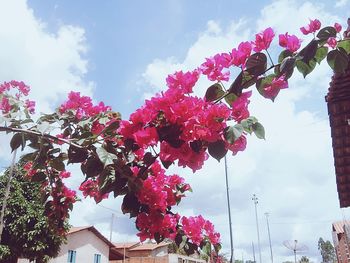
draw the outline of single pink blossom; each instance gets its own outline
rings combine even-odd
[[[282,76],[278,78],[274,78],[271,83],[272,84],[266,85],[263,89],[263,96],[270,99],[274,100],[274,99],[278,94],[281,89],[285,89],[288,88],[288,84],[287,80],[285,80],[284,76]]]
[[[25,101],[25,106],[26,106],[29,112],[29,113],[33,114],[35,111],[35,103],[36,105],[35,101],[32,101],[28,99]]]
[[[8,98],[7,97],[3,97],[0,103],[0,109],[4,115],[5,114],[6,114],[10,112],[11,108],[11,106]]]
[[[335,29],[337,33],[341,32],[342,28],[342,27],[339,23],[335,23],[334,26]]]
[[[280,46],[285,48],[290,51],[293,52],[297,51],[300,47],[301,45],[301,41],[297,36],[293,35],[289,35],[288,32],[287,33],[279,35],[279,44]]]
[[[263,31],[255,35],[255,41],[252,43],[254,47],[254,51],[257,52],[261,52],[259,51],[265,50],[269,48],[272,41],[275,35],[275,34],[272,28],[270,27],[268,28],[267,28]]]
[[[316,31],[320,29],[321,25],[321,22],[317,19],[313,19],[315,20],[310,20],[310,23],[306,26],[300,28],[301,32],[305,35],[316,32]]]
[[[337,46],[337,42],[336,38],[332,37],[330,37],[329,39],[328,37],[327,44],[333,49]]]

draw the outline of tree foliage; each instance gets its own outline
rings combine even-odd
[[[56,256],[59,250],[61,244],[65,241],[65,237],[60,233],[56,232],[54,228],[49,224],[47,215],[45,213],[45,205],[41,190],[41,184],[30,181],[24,177],[25,172],[20,165],[16,165],[12,179],[10,193],[10,197],[8,200],[4,220],[4,228],[1,241],[0,260],[1,263],[17,262],[18,257],[28,258],[37,262],[45,262],[50,258]],[[0,177],[0,202],[3,202],[5,186],[9,177],[9,169],[7,169],[3,176]],[[65,221],[63,229],[68,230],[68,225]]]
[[[318,241],[318,249],[320,252],[322,258],[322,262],[327,263],[332,263],[336,261],[336,257],[334,248],[332,244],[329,240],[325,241],[320,237]]]

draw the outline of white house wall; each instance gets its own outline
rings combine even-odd
[[[49,263],[63,263],[67,262],[68,254],[68,250],[76,251],[76,263],[93,263],[95,253],[101,255],[101,263],[108,263],[109,249],[108,245],[100,239],[92,232],[88,230],[83,230],[78,232],[74,233],[68,235],[67,240],[67,244],[62,244],[59,254],[56,258],[50,260]]]

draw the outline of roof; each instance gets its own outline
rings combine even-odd
[[[343,221],[339,221],[335,222],[332,223],[333,231],[334,231],[338,234],[344,233],[344,225],[349,226],[350,228],[350,221],[344,220]]]
[[[153,250],[158,248],[161,247],[167,246],[169,243],[165,242],[162,242],[158,244],[156,243],[149,243],[131,242],[127,242],[123,243],[114,243],[114,248],[118,249],[122,249],[124,248],[129,251],[133,251],[148,250]]]
[[[170,243],[162,242],[158,244],[156,243],[147,243],[141,244],[138,246],[132,247],[132,248],[128,250],[130,251],[134,251],[147,250],[152,250],[162,247],[170,245],[168,244]]]
[[[136,241],[135,242],[131,242],[115,243],[113,244],[114,248],[119,249],[124,249],[122,248],[129,249],[141,243]]]
[[[114,244],[112,243],[104,236],[93,226],[85,226],[83,227],[71,227],[67,235],[75,234],[75,233],[86,230],[89,231],[91,231],[93,233],[100,239],[104,242],[110,247],[114,247]]]

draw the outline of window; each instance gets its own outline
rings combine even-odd
[[[76,261],[76,251],[70,250],[68,250],[68,256],[67,263],[75,263]]]
[[[94,263],[101,263],[101,255],[99,254],[95,254],[94,257]]]

